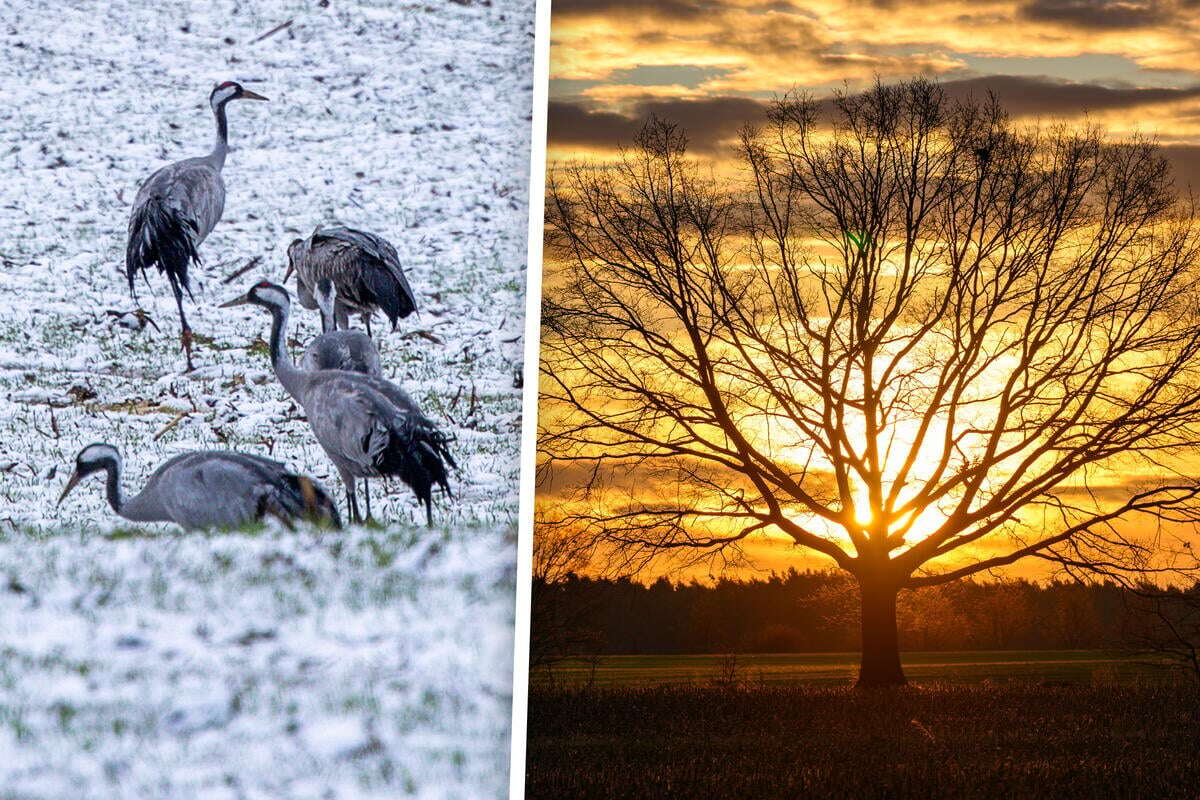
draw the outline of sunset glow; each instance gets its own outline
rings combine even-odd
[[[1200,71],[1190,56],[1200,44],[1200,26],[1182,6],[1128,4],[1101,14],[1091,5],[1038,0],[1024,3],[936,3],[913,15],[892,4],[769,3],[726,0],[713,4],[581,0],[554,4],[549,161],[618,164],[644,119],[652,115],[679,124],[687,138],[688,160],[715,180],[746,189],[750,183],[736,145],[743,126],[766,126],[768,102],[789,92],[807,93],[820,103],[834,90],[859,91],[878,79],[886,83],[922,76],[934,78],[951,100],[996,96],[1017,129],[1039,136],[1099,125],[1111,143],[1147,136],[1158,142],[1179,187],[1200,182]],[[986,497],[1053,461],[1054,450],[1041,453],[1022,425],[1009,432],[996,407],[1029,333],[1016,316],[1010,323],[992,326],[980,346],[990,354],[949,410],[927,413],[939,364],[954,356],[954,343],[927,336],[911,354],[881,348],[868,372],[912,373],[875,400],[888,407],[871,434],[858,406],[868,398],[848,391],[837,415],[851,469],[843,472],[808,434],[743,377],[722,374],[724,390],[746,405],[737,421],[750,442],[793,471],[795,479],[828,501],[829,519],[800,507],[786,507],[788,518],[853,553],[855,536],[886,529],[899,555],[941,530],[955,513],[961,488],[932,491],[946,475],[970,470],[973,459],[992,446],[1001,454],[970,492]],[[1051,505],[1017,515],[986,537],[940,557],[942,564],[980,558],[1049,529],[1122,502],[1142,487],[1186,471],[1186,461],[1167,451],[1153,462],[1114,455],[1059,481]],[[581,473],[559,464],[541,476],[540,509],[628,508],[682,491],[697,509],[714,496],[698,489],[713,476],[690,477],[630,461],[593,470],[585,477],[594,491],[579,492]],[[862,248],[887,254],[877,259],[880,282],[900,280],[905,268],[901,240],[870,241],[853,226],[791,241],[815,292],[823,271]],[[781,533],[770,530],[740,543],[742,569],[829,566],[828,559],[801,548],[780,547]],[[1105,352],[1105,330],[1084,324],[1062,327],[1062,352],[1085,366]],[[1103,391],[1135,396],[1157,356],[1142,351],[1119,360]],[[1057,255],[1067,261],[1087,252],[1098,232],[1083,227],[1064,237]],[[1042,400],[1070,405],[1079,387],[1069,380],[1037,389]],[[739,525],[715,514],[694,528],[714,537]],[[725,342],[709,345],[716,360],[757,358]],[[1043,563],[1023,561],[1003,568],[1009,575],[1044,575]],[[735,262],[729,268],[771,282],[771,268]],[[558,286],[562,264],[547,262],[547,287]],[[589,401],[611,410],[621,403],[600,391]],[[800,341],[781,318],[777,341]],[[723,503],[748,489],[733,482]],[[812,140],[823,147],[830,134],[817,131]],[[1075,336],[1098,337],[1081,348]],[[807,389],[788,387],[800,399]],[[1038,357],[1052,358],[1053,344]],[[1097,398],[1088,414],[1105,405]]]
[[[687,128],[695,151],[724,159],[740,124],[762,122],[764,100],[798,88],[822,96],[837,87],[862,88],[877,76],[889,81],[919,75],[935,77],[956,94],[995,92],[1011,112],[1023,120],[1091,119],[1120,137],[1138,131],[1159,137],[1182,180],[1200,186],[1200,68],[1200,14],[1188,3],[1069,3],[1056,0],[921,3],[919,12],[888,0],[865,3],[746,0],[631,2],[627,0],[566,0],[553,5],[550,98],[550,159],[607,152],[630,139],[639,119],[652,112],[675,119]]]

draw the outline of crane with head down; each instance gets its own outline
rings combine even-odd
[[[340,226],[318,227],[307,240],[296,239],[288,247],[289,266],[284,278],[285,283],[294,270],[297,275],[297,295],[304,308],[317,308],[315,290],[319,280],[328,279],[335,285],[337,299],[335,313],[339,327],[346,328],[349,313],[360,315],[370,337],[370,320],[376,311],[383,312],[395,330],[398,320],[412,314],[417,308],[416,298],[402,268],[395,248],[383,238],[371,233]]]
[[[308,477],[288,472],[280,463],[259,456],[231,451],[208,451],[185,453],[171,458],[156,470],[139,493],[127,500],[121,488],[122,460],[115,447],[106,443],[95,443],[83,448],[77,456],[74,470],[58,500],[59,505],[83,478],[102,471],[106,476],[106,497],[113,511],[125,519],[142,522],[173,522],[187,529],[216,528],[236,528],[271,515],[290,527],[296,519],[305,519],[340,527],[341,523],[335,506],[324,490]]]

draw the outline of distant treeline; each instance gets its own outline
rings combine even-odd
[[[532,625],[534,661],[571,655],[853,651],[858,648],[858,590],[852,579],[833,573],[789,570],[760,580],[721,579],[714,584],[680,583],[661,578],[649,586],[629,579],[607,580],[571,575],[555,584],[535,581]],[[1086,649],[1124,647],[1139,617],[1128,591],[1113,583],[1087,585],[1071,582],[1032,583],[1028,581],[978,582],[963,580],[938,587],[900,593],[898,615],[903,650]]]

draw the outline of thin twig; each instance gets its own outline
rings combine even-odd
[[[438,345],[443,344],[443,340],[431,332],[423,329],[419,329],[404,334],[402,338],[408,339],[414,336],[419,337]]]
[[[255,256],[244,266],[223,279],[222,283],[227,285],[259,264],[262,260],[262,256]]]
[[[189,416],[191,412],[181,412],[169,422],[153,437],[153,441],[157,441],[162,438],[165,434],[178,425],[180,421]]]
[[[293,23],[294,19],[290,19],[285,22],[278,25],[250,42],[250,44],[255,44],[272,36],[280,31],[290,27]]]

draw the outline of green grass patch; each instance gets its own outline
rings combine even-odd
[[[859,657],[857,653],[808,653],[804,654],[672,655],[600,656],[596,661],[576,660],[558,664],[549,670],[539,669],[530,674],[533,685],[621,687],[646,687],[668,685],[710,685],[717,682],[835,686],[852,683],[857,676]],[[1163,676],[1162,667],[1138,657],[1092,650],[1030,650],[1022,651],[980,651],[912,652],[901,654],[906,674],[912,683],[948,682],[975,683],[986,681],[1033,680],[1074,682],[1156,680]]]

